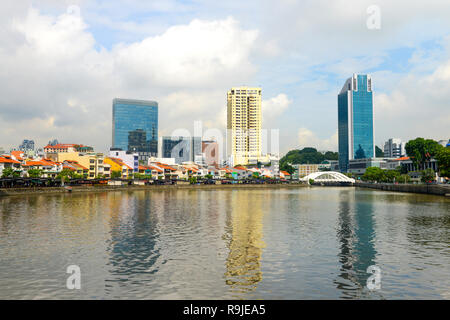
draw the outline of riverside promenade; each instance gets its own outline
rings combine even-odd
[[[117,191],[156,190],[154,191],[163,190],[174,190],[181,189],[194,190],[243,189],[271,189],[294,188],[300,188],[307,187],[307,185],[294,183],[295,184],[223,184],[209,185],[201,184],[197,185],[195,184],[191,185],[187,184],[169,185],[130,185],[114,186],[110,185],[86,186],[75,186],[71,187],[71,193],[92,192]],[[28,195],[29,194],[43,194],[70,193],[65,187],[28,187],[26,188],[0,188],[0,196]]]
[[[412,193],[427,194],[446,196],[450,196],[450,185],[426,184],[398,184],[378,183],[374,183],[359,182],[355,183],[356,187],[376,189],[387,191],[402,192]]]

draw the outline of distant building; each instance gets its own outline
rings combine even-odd
[[[325,160],[320,164],[318,166],[319,171],[339,171],[339,161],[337,160]]]
[[[445,147],[450,147],[450,139],[448,140],[439,140],[438,143]]]
[[[56,139],[52,139],[54,140],[50,140],[48,143],[48,145],[53,146],[59,144],[58,140]]]
[[[293,179],[297,180],[306,176],[312,173],[318,172],[319,170],[319,164],[295,164],[291,166],[295,169],[293,176]]]
[[[88,174],[87,179],[93,179],[99,176],[105,175],[104,166],[104,157],[103,153],[68,151],[63,151],[52,155],[52,156],[56,155],[56,159],[54,161],[61,163],[65,161],[75,161],[82,166],[88,169]]]
[[[135,173],[139,171],[138,166],[139,168],[139,157],[138,153],[134,153],[130,151],[125,151],[118,149],[114,149],[112,148],[109,153],[109,158],[118,159],[119,159],[133,170]]]
[[[239,165],[255,164],[260,160],[262,153],[262,132],[261,127],[262,123],[261,100],[261,95],[262,89],[258,87],[232,87],[227,94],[227,128],[229,131],[227,138],[227,145],[228,153],[230,157],[229,161],[232,166]]]
[[[184,162],[195,162],[197,156],[202,156],[202,143],[200,137],[177,137],[165,136],[160,138],[160,158],[174,158],[176,164],[180,164]]]
[[[158,103],[154,101],[149,101],[125,99],[113,99],[113,106],[112,133],[112,148],[118,148],[125,151],[138,152],[142,160],[146,160],[150,156],[156,156],[158,149]]]
[[[21,151],[27,152],[30,151],[34,151],[35,149],[35,144],[34,140],[28,140],[26,138],[18,148]]]
[[[203,141],[202,142],[202,152],[204,155],[204,164],[211,166],[218,166],[219,164],[219,147],[217,142],[213,140],[205,140]]]
[[[386,142],[384,146],[384,157],[389,158],[399,158],[405,156],[405,153],[404,144],[401,139],[396,138],[392,138],[387,141]]]
[[[387,163],[388,159],[380,158],[365,158],[361,159],[355,159],[349,160],[347,173],[351,173],[357,175],[363,175],[368,167],[377,167],[383,169],[387,169]]]
[[[57,161],[57,154],[60,153],[69,153],[78,152],[87,153],[91,153],[95,150],[91,147],[80,144],[57,144],[55,145],[48,145],[44,147],[44,149],[45,157],[54,160],[52,161]]]
[[[342,172],[347,172],[350,159],[367,159],[375,157],[375,151],[373,127],[373,102],[372,81],[370,76],[355,74],[347,80],[338,96],[338,127],[339,149],[339,167]]]

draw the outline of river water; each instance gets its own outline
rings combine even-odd
[[[129,191],[0,197],[0,299],[426,299],[450,299],[450,198],[436,196],[398,193],[354,188],[314,187],[293,189],[269,189]],[[71,275],[66,272],[69,265],[79,265],[81,289],[68,290],[65,283]],[[370,274],[366,271],[370,265],[381,269],[380,289],[369,290],[366,285]]]

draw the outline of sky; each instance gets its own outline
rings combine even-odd
[[[346,80],[355,73],[371,74],[374,96],[375,144],[381,147],[388,138],[400,138],[405,141],[421,136],[437,140],[450,139],[450,2],[446,0],[409,1],[365,0],[192,1],[162,0],[149,1],[127,0],[20,0],[3,2],[0,6],[0,148],[8,150],[19,145],[23,139],[33,139],[40,148],[56,137],[60,142],[92,145],[98,151],[106,152],[111,146],[112,98],[155,100],[159,103],[159,135],[168,135],[181,128],[194,132],[194,121],[202,121],[203,130],[226,128],[226,93],[232,86],[262,86],[263,129],[279,130],[281,154],[295,148],[309,147],[337,151],[337,96]],[[371,10],[374,4],[379,11]]]

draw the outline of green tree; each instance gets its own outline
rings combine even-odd
[[[73,175],[73,171],[69,169],[64,169],[57,175],[57,179],[60,179],[62,177],[67,177],[67,178],[72,176]]]
[[[381,168],[377,167],[371,167],[367,168],[364,174],[361,178],[364,181],[382,181],[385,179],[384,172]]]
[[[290,174],[292,175],[295,171],[295,168],[289,164],[288,163],[284,163],[280,166],[280,170],[286,171]]]
[[[112,179],[116,179],[121,178],[122,174],[121,171],[117,170],[115,170],[111,172],[111,177]]]
[[[190,184],[196,184],[197,182],[197,177],[190,177],[189,180]]]
[[[435,173],[433,169],[428,168],[428,169],[423,170],[421,173],[421,181],[424,182],[434,181],[435,179]]]
[[[338,160],[338,152],[327,151],[324,155],[326,161],[327,160]]]
[[[446,148],[441,148],[437,153],[435,157],[438,162],[440,176],[450,178],[450,148],[448,147]]]
[[[27,171],[29,177],[34,178],[38,178],[42,176],[43,172],[42,170],[38,169],[30,169],[29,171],[28,169],[28,173]]]
[[[210,174],[208,174],[204,176],[206,177],[204,178],[208,179],[212,179],[214,177]]]
[[[411,180],[410,176],[407,174],[400,174],[402,175],[398,178],[398,182],[401,183],[409,183]]]
[[[71,178],[74,173],[72,170],[68,169],[63,169],[56,177],[57,180],[67,181]]]
[[[72,172],[71,177],[73,179],[82,179],[83,177],[83,175],[82,174],[78,174],[74,172]]]
[[[133,173],[133,178],[138,180],[143,179],[144,179],[144,175],[139,173]]]
[[[5,168],[2,173],[2,178],[12,177],[15,170],[12,168]]]
[[[399,171],[395,170],[383,170],[383,172],[382,181],[385,182],[392,183],[399,180],[400,175],[401,175]]]
[[[294,164],[319,164],[326,160],[338,160],[338,153],[336,152],[328,151],[324,153],[317,151],[317,149],[311,147],[307,147],[300,150],[291,150],[284,156],[280,160],[280,169],[289,172],[291,175],[294,171],[291,165]]]
[[[437,142],[431,139],[418,138],[408,141],[405,145],[405,149],[407,154],[411,159],[416,167],[420,170],[424,168],[426,161],[437,155],[440,150],[444,147]]]

